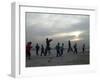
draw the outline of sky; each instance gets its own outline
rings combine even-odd
[[[63,43],[64,43],[67,48],[68,40],[70,40],[74,45],[75,41],[80,47],[84,42],[86,45],[87,46],[89,46],[89,16],[87,15],[71,14],[59,14],[43,13],[38,13],[30,12],[26,12],[25,15],[26,20],[25,18],[26,34],[26,42],[31,41],[34,46],[37,43],[39,43],[40,46],[41,44],[45,45],[45,40],[46,38],[53,39],[52,43],[51,41],[51,46],[54,47],[58,42]]]

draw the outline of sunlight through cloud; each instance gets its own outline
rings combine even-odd
[[[62,33],[60,33],[48,36],[51,38],[58,38],[56,37],[60,38],[58,37],[64,37],[73,36],[78,38],[81,33],[82,35],[83,31],[74,31],[74,32]]]

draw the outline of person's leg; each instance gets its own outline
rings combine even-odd
[[[62,49],[62,54],[63,56],[63,52],[64,52]]]
[[[59,55],[60,57],[61,53],[59,50]]]
[[[39,57],[39,50],[37,50],[37,54]]]
[[[45,50],[44,56],[48,55],[47,54],[47,47]]]
[[[46,57],[48,53],[48,49],[46,49]]]
[[[62,56],[62,49],[60,52],[60,56]]]
[[[57,53],[56,57],[58,57],[58,50]]]
[[[76,50],[76,54],[78,54],[77,48]]]
[[[83,55],[84,53],[84,47],[83,49]]]
[[[61,57],[63,54],[63,49],[62,52]]]
[[[44,51],[42,51],[41,54],[42,57],[44,55]]]
[[[37,54],[37,49],[36,51],[36,56]]]
[[[32,53],[28,52],[28,58],[30,61],[31,54]]]
[[[73,51],[73,55],[75,52],[75,48]]]
[[[69,48],[69,53],[71,49],[72,48]]]
[[[77,53],[76,48],[75,50],[76,55]]]
[[[71,48],[72,53],[73,51],[73,49]]]
[[[59,54],[60,53],[57,53],[57,58]]]
[[[28,57],[28,52],[26,52],[26,60]]]
[[[77,54],[77,49],[75,49],[75,53]]]
[[[58,55],[59,57],[61,53],[59,52],[61,51],[58,51]]]
[[[67,51],[69,54],[69,47]]]
[[[42,56],[42,52],[41,50],[41,55],[39,56]]]

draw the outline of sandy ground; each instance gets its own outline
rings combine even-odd
[[[78,52],[78,54],[73,54],[71,51],[70,53],[64,52],[63,56],[59,57],[56,57],[56,51],[52,50],[54,51],[51,51],[51,55],[43,56],[36,56],[35,51],[32,51],[31,54],[32,55],[30,60],[26,59],[26,67],[32,67],[47,66],[51,66],[66,65],[72,65],[85,64],[89,64],[89,51],[87,51],[83,54],[82,52]]]

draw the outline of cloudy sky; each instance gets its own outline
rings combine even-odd
[[[72,43],[73,43],[77,42],[80,46],[81,45],[84,43],[88,46],[89,46],[89,16],[87,15],[80,15],[64,14],[58,14],[42,13],[33,13],[27,12],[25,16],[26,16],[25,22],[26,24],[26,42],[31,41],[32,41],[33,44],[39,43],[40,44],[44,44],[45,46],[45,39],[48,38],[52,38],[53,40],[51,44],[51,46],[53,46],[57,44],[57,42],[64,43],[65,43],[66,46],[69,39],[70,41],[71,39]]]

